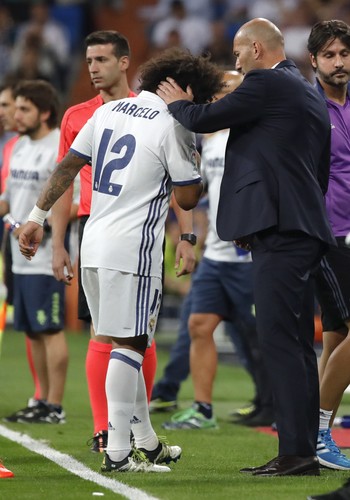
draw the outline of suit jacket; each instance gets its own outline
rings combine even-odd
[[[169,105],[169,109],[176,119],[193,132],[204,133],[229,128],[230,132],[226,150],[224,175],[222,181],[217,220],[218,235],[221,239],[229,241],[250,235],[273,226],[279,231],[299,230],[328,243],[335,243],[325,210],[324,195],[327,189],[330,164],[330,120],[324,100],[313,87],[300,73],[293,62],[285,59],[273,69],[255,70],[246,73],[243,83],[234,91],[213,104],[197,105],[187,101],[177,101]]]

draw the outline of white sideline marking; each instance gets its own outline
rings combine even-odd
[[[65,454],[53,449],[41,442],[33,439],[29,436],[9,429],[4,426],[0,425],[0,435],[23,446],[31,451],[43,456],[48,459],[54,462],[63,468],[85,480],[91,481],[103,487],[121,495],[130,500],[158,500],[157,498],[150,495],[143,491],[136,488],[130,487],[113,479],[109,478],[90,469],[69,455]]]

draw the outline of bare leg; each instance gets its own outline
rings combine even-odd
[[[60,405],[62,402],[64,391],[67,371],[68,363],[68,350],[64,332],[62,331],[56,334],[45,334],[43,335],[45,347],[49,385],[49,389],[47,401],[52,404],[56,404]]]
[[[191,337],[190,358],[191,375],[194,387],[194,397],[196,401],[208,403],[212,403],[212,395],[213,385],[216,373],[217,365],[217,352],[214,340],[213,335],[215,329],[222,319],[220,316],[213,314],[201,314],[195,313],[190,315],[189,324],[189,329]]]
[[[320,382],[322,381],[328,360],[333,352],[341,343],[344,340],[345,336],[339,333],[331,331],[323,331],[323,347],[321,356],[319,362],[318,368],[319,374],[319,378]]]

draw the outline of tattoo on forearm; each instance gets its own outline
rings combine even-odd
[[[85,165],[86,161],[81,158],[76,156],[69,152],[61,162],[57,166],[51,175],[44,187],[37,202],[38,207],[44,210],[49,210],[57,200],[69,187],[81,168]]]

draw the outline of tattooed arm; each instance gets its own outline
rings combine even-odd
[[[68,151],[64,159],[58,164],[46,183],[36,203],[36,207],[47,212],[63,193],[70,187],[73,180],[86,163],[86,159],[81,158]],[[19,236],[19,245],[21,253],[29,260],[34,256],[41,242],[43,235],[43,226],[36,222],[29,221],[21,228],[21,232]]]
[[[48,211],[63,193],[70,187],[72,182],[81,169],[86,163],[86,159],[77,156],[70,152],[69,152],[57,166],[46,183],[39,197],[36,205],[43,210]]]

